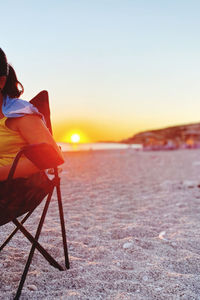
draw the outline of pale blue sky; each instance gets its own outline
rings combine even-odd
[[[172,125],[200,121],[200,41],[199,37],[200,23],[200,1],[187,1],[115,0],[75,0],[71,1],[57,0],[8,0],[1,3],[1,46],[7,54],[9,60],[15,68],[19,78],[25,87],[25,92],[22,98],[29,99],[42,89],[47,89],[50,94],[54,126],[57,131],[59,123],[66,123],[66,131],[71,126],[76,126],[83,130],[89,131],[88,126],[96,130],[96,139],[112,139],[116,140],[128,137],[138,131]],[[86,132],[90,136],[94,141],[94,133]]]

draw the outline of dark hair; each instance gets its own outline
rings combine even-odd
[[[18,98],[24,91],[23,85],[18,81],[14,68],[10,65],[8,64],[6,55],[5,54],[1,48],[0,49],[0,76],[5,76],[7,77],[5,86],[4,87],[2,90],[2,93],[5,97],[6,95],[12,98]]]

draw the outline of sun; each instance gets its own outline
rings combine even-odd
[[[85,143],[89,143],[90,141],[88,137],[83,131],[78,128],[73,128],[69,130],[68,130],[64,136],[63,134],[63,139],[62,137],[63,142],[71,144],[78,144]]]
[[[79,143],[81,138],[80,139],[80,135],[77,133],[75,133],[71,135],[70,139],[72,143]]]

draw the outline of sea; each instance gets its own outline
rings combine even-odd
[[[79,151],[83,151],[102,150],[116,150],[131,149],[138,150],[142,149],[142,145],[136,144],[131,144],[113,143],[82,143],[78,144],[62,143],[58,143],[58,144],[61,148],[63,152]]]

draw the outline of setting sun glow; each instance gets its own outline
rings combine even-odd
[[[79,143],[80,141],[80,135],[76,133],[75,133],[71,135],[71,142],[74,143]]]
[[[64,143],[77,144],[82,143],[86,143],[90,142],[90,141],[86,134],[85,134],[79,129],[75,129],[77,128],[69,130],[68,130],[66,134],[64,135],[63,136],[62,141],[66,142]]]

